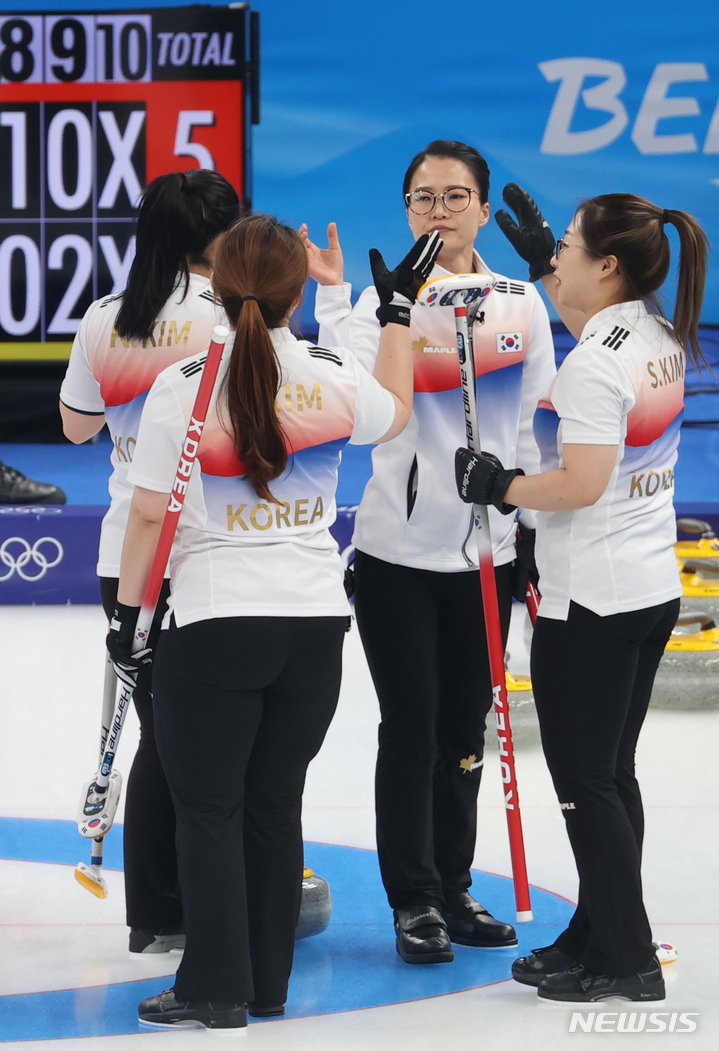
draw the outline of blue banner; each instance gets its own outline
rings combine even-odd
[[[47,604],[93,604],[100,602],[99,583],[95,570],[101,521],[108,508],[102,506],[73,506],[40,505],[0,507],[0,604],[24,605]]]
[[[559,237],[582,197],[623,190],[645,196],[663,207],[684,209],[699,218],[714,245],[719,245],[719,22],[715,3],[705,0],[682,5],[662,0],[584,2],[517,0],[513,3],[439,5],[421,0],[369,0],[357,5],[339,5],[331,0],[275,0],[259,5],[263,20],[263,121],[255,136],[255,204],[296,222],[307,221],[316,240],[329,219],[337,219],[347,260],[347,277],[359,288],[368,282],[367,249],[376,244],[392,261],[407,248],[408,234],[401,195],[402,176],[412,156],[433,138],[459,138],[485,154],[491,171],[490,202],[500,208],[502,187],[513,180],[530,190]],[[526,270],[493,222],[480,232],[478,246],[493,269],[526,278]],[[705,322],[719,322],[719,268],[711,263],[704,315]],[[674,287],[668,284],[667,308],[673,304]],[[675,232],[669,229],[673,251],[678,247]]]

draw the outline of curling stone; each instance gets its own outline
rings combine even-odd
[[[301,907],[295,936],[296,940],[312,937],[325,931],[329,924],[331,918],[332,906],[331,894],[328,882],[323,878],[315,874],[311,868],[305,867],[303,873]]]
[[[650,703],[652,707],[682,710],[703,710],[719,708],[719,631],[709,613],[699,610],[680,612],[657,671]]]
[[[515,747],[523,747],[537,744],[539,740],[539,728],[532,688],[531,677],[524,675],[515,675],[506,670],[505,675],[513,743]]]
[[[698,540],[680,541],[675,544],[675,551],[681,576],[683,595],[681,606],[683,612],[703,611],[719,621],[719,542],[710,524],[702,520],[689,518],[680,518],[676,526],[683,532],[698,535]]]
[[[656,956],[661,965],[665,966],[675,962],[678,956],[678,950],[672,944],[664,942],[653,942]]]

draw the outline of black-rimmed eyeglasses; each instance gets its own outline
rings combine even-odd
[[[421,189],[405,194],[406,207],[416,214],[428,214],[434,210],[438,197],[442,200],[444,207],[451,212],[461,212],[467,209],[470,203],[472,193],[479,195],[478,191],[464,187],[451,187],[441,193],[434,194],[427,190]]]

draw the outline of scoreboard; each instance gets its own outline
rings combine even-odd
[[[259,121],[258,15],[245,3],[222,7],[201,6],[89,12],[0,13],[0,359],[66,359],[83,313],[94,299],[123,289],[134,254],[134,216],[142,188],[159,174],[196,168],[216,169],[230,181],[247,207],[250,202],[249,157],[250,125]]]

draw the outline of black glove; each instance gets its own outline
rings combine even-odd
[[[418,290],[424,284],[432,270],[437,256],[443,244],[438,230],[418,238],[413,247],[393,271],[389,271],[379,251],[375,249],[370,249],[369,256],[374,282],[381,302],[375,314],[383,327],[388,323],[393,323],[410,326],[410,310],[415,301]]]
[[[511,570],[512,596],[519,602],[526,603],[526,594],[529,580],[537,587],[539,576],[535,560],[535,550],[536,530],[521,525],[517,532],[516,541],[516,557]]]
[[[140,608],[117,603],[106,640],[106,646],[116,674],[121,682],[134,689],[138,674],[142,669],[150,666],[152,662],[152,651],[149,647],[132,654],[132,644]]]
[[[529,278],[532,283],[555,271],[550,261],[555,253],[556,243],[551,230],[532,197],[516,183],[509,183],[503,189],[503,200],[516,214],[519,226],[505,209],[496,211],[495,218],[498,225],[519,255],[529,263]]]
[[[468,448],[460,447],[455,452],[455,473],[458,492],[463,501],[483,505],[492,504],[502,514],[508,514],[516,510],[516,506],[504,502],[504,496],[512,480],[519,475],[524,475],[524,471],[520,469],[505,470],[497,457],[492,454],[483,452],[478,454],[472,453]]]

